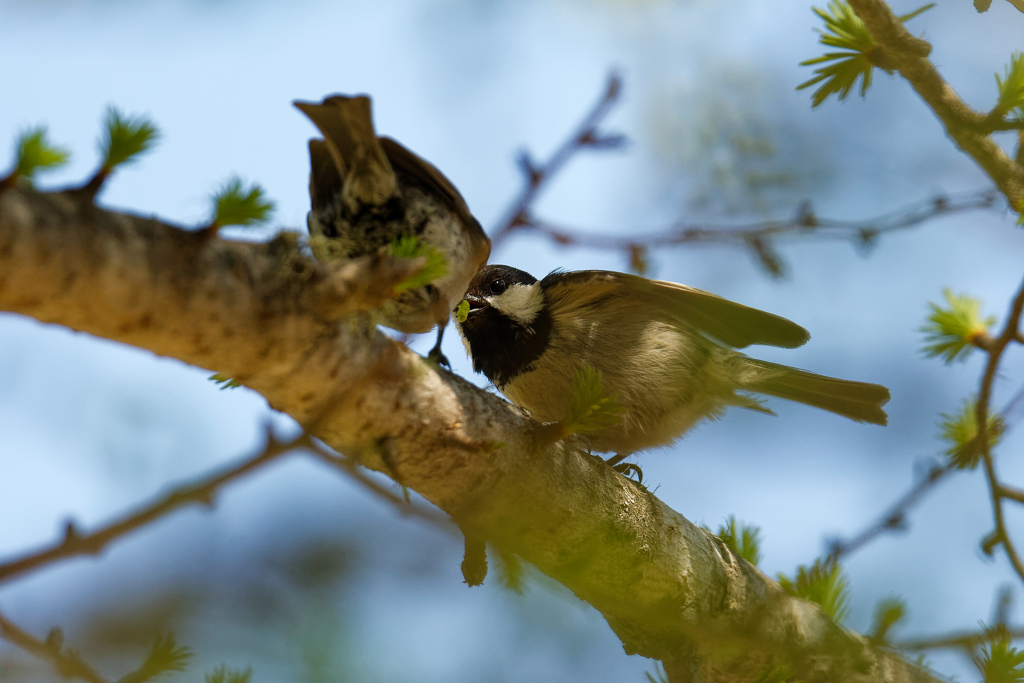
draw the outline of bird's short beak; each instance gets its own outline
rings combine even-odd
[[[467,318],[472,317],[480,313],[489,308],[489,304],[485,299],[471,295],[467,295],[465,298],[469,305],[469,310],[467,314]]]

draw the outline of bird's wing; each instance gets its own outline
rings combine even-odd
[[[673,325],[680,325],[697,331],[727,346],[741,348],[752,345],[767,345],[793,349],[802,345],[811,337],[806,329],[782,317],[736,303],[710,293],[675,283],[651,280],[634,275],[607,271],[578,271],[565,273],[555,272],[546,277],[541,283],[547,295],[566,301],[572,301],[574,308],[583,309],[589,305],[601,305],[602,301],[612,298],[618,299],[619,306],[640,307],[646,315]]]
[[[473,239],[481,245],[485,244],[489,255],[490,243],[479,223],[472,215],[464,199],[452,183],[434,166],[391,138],[381,136],[379,141],[391,166],[396,172],[410,178],[440,200],[454,213],[459,217]],[[481,261],[486,261],[486,253]]]

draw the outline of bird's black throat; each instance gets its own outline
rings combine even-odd
[[[470,347],[474,370],[483,373],[499,390],[519,375],[530,370],[532,366],[547,348],[552,334],[553,321],[548,310],[544,307],[528,327],[503,314],[491,306],[474,314],[462,324],[463,332]]]

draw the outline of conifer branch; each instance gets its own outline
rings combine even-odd
[[[1019,210],[1024,200],[1024,169],[1006,154],[990,136],[992,122],[987,117],[968,106],[945,80],[928,58],[932,48],[928,42],[912,35],[883,0],[849,0],[850,5],[865,24],[876,42],[886,51],[889,65],[901,74],[942,122],[948,134],[962,150],[972,158],[996,184],[1014,210]]]

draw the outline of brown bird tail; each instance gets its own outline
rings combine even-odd
[[[834,378],[816,374],[790,367],[749,358],[745,358],[746,364],[742,389],[793,401],[835,413],[855,421],[883,425],[887,425],[887,413],[881,408],[890,398],[890,393],[886,386]]]
[[[384,203],[397,192],[397,180],[374,130],[372,119],[370,98],[364,96],[350,97],[336,95],[327,98],[320,104],[296,101],[295,106],[308,116],[322,133],[339,175],[343,180],[342,197],[346,207],[353,211],[358,211],[359,205],[379,205]]]

